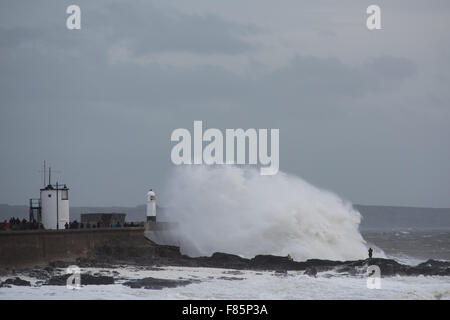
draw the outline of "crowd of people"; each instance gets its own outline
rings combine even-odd
[[[12,217],[8,222],[6,219],[0,224],[0,230],[28,230],[39,229],[39,226],[42,230],[42,222],[40,225],[38,222],[34,221],[28,221],[25,219],[19,220],[21,219]]]
[[[84,224],[83,222],[79,223],[76,219],[72,222],[66,223],[64,227],[66,229],[82,229],[87,228],[85,229],[94,228],[110,228],[131,227],[137,227],[141,226],[141,224],[132,222],[129,223],[125,222],[124,224],[120,224],[120,222],[114,223],[106,226],[104,222],[101,220],[96,223],[88,223]]]
[[[76,219],[75,221],[67,223],[62,227],[65,229],[76,229],[105,228],[109,228],[132,227],[142,227],[143,223],[126,222],[122,224],[118,222],[106,226],[104,222],[101,220],[96,223],[79,223]],[[27,230],[44,229],[42,224],[35,221],[27,221],[25,218],[21,220],[17,218],[12,217],[8,222],[6,219],[2,222],[0,222],[0,231],[13,230]]]

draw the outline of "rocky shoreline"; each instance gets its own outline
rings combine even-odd
[[[219,280],[244,280],[244,271],[272,271],[274,276],[287,276],[289,271],[296,271],[315,278],[322,272],[332,272],[337,276],[367,276],[366,272],[369,265],[376,265],[380,267],[382,277],[388,277],[397,275],[406,276],[450,276],[450,262],[430,260],[415,266],[404,265],[390,259],[383,259],[377,258],[353,261],[335,261],[314,259],[301,262],[293,261],[285,257],[266,255],[260,255],[250,259],[246,259],[233,255],[222,253],[216,253],[209,257],[191,258],[182,255],[176,266],[200,267],[234,269],[225,271]],[[108,285],[120,283],[131,288],[140,288],[157,290],[165,288],[171,288],[188,285],[200,281],[193,279],[163,279],[151,277],[147,277],[140,279],[123,279],[114,269],[125,266],[134,267],[143,270],[159,271],[164,270],[163,265],[143,265],[132,263],[118,263],[86,259],[80,259],[70,262],[54,261],[44,268],[17,269],[2,270],[1,277],[6,279],[0,282],[0,288],[16,286],[32,286],[31,282],[19,277],[24,277],[36,279],[34,286],[48,285],[53,286],[65,286],[70,275],[65,273],[65,269],[70,265],[76,265],[82,268],[102,268],[103,272],[81,274],[81,285]]]
[[[341,276],[366,276],[368,266],[376,265],[380,268],[382,277],[399,276],[450,276],[450,261],[443,261],[429,260],[414,266],[401,264],[391,259],[375,258],[352,261],[337,261],[314,259],[303,261],[295,261],[287,257],[268,255],[258,255],[250,259],[240,257],[236,255],[218,252],[209,257],[191,257],[181,254],[179,247],[169,246],[160,246],[150,242],[148,246],[139,246],[127,245],[122,242],[117,243],[113,241],[97,249],[93,254],[88,257],[79,258],[74,261],[51,261],[47,266],[22,269],[0,269],[0,276],[5,280],[0,283],[0,287],[21,286],[31,286],[30,282],[19,277],[23,275],[38,280],[38,285],[65,285],[68,277],[63,271],[70,265],[75,265],[81,268],[100,268],[113,270],[119,266],[134,266],[141,267],[147,270],[159,270],[165,266],[198,267],[233,269],[222,277],[226,280],[242,280],[243,278],[235,276],[241,274],[239,270],[272,271],[277,275],[282,275],[290,271],[299,271],[308,276],[315,277],[322,272],[327,272],[331,271]],[[121,284],[134,288],[161,289],[165,287],[172,287],[188,285],[194,281],[182,279],[171,280],[147,277],[142,279],[128,281]],[[104,285],[116,283],[117,277],[112,270],[109,275],[99,274],[82,274],[81,279],[81,285]]]

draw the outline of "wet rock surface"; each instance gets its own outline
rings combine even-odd
[[[131,288],[140,288],[149,289],[160,290],[164,288],[171,288],[188,285],[194,282],[193,280],[183,280],[161,279],[149,277],[143,279],[131,280],[123,283],[123,285],[127,286]]]
[[[374,258],[351,261],[338,261],[314,259],[299,262],[283,256],[265,255],[258,255],[251,259],[243,258],[237,255],[217,252],[209,257],[191,257],[181,254],[178,247],[170,246],[157,246],[153,244],[148,249],[144,246],[139,249],[139,254],[134,247],[129,256],[127,253],[129,248],[112,248],[103,250],[90,258],[79,259],[73,263],[81,267],[90,267],[113,268],[119,265],[134,265],[141,266],[149,270],[157,270],[162,266],[204,267],[234,269],[236,273],[240,270],[271,271],[303,271],[307,275],[315,277],[321,272],[333,271],[343,275],[357,275],[366,274],[368,265],[376,265],[380,268],[382,276],[406,275],[412,276],[416,275],[433,276],[450,276],[450,262],[444,261],[429,260],[415,266],[401,264],[392,259]],[[52,265],[60,267],[71,264],[58,262]]]
[[[224,271],[223,274],[232,275],[243,275],[244,273],[244,272],[237,270],[227,270],[229,271]]]
[[[9,278],[2,282],[0,282],[0,287],[9,287],[13,285],[16,286],[31,286],[31,283],[18,277],[14,277],[16,278]]]
[[[68,266],[75,265],[81,268],[96,268],[113,270],[105,275],[105,272],[96,274],[81,274],[81,285],[104,284],[111,284],[119,280],[129,280],[120,277],[114,269],[123,266],[134,266],[137,272],[140,270],[157,271],[166,266],[195,267],[203,267],[233,269],[224,272],[224,278],[236,276],[242,274],[242,270],[267,271],[274,271],[274,275],[281,276],[285,275],[287,271],[301,271],[306,275],[313,277],[319,277],[321,272],[328,273],[332,272],[344,276],[361,276],[366,274],[368,265],[376,265],[380,268],[382,277],[399,275],[410,276],[450,276],[450,262],[446,261],[429,260],[416,266],[404,265],[391,259],[375,258],[351,261],[337,261],[314,259],[303,261],[294,261],[288,257],[269,255],[258,255],[250,259],[244,258],[237,255],[217,252],[208,257],[191,257],[181,254],[179,247],[157,245],[143,237],[141,240],[134,239],[130,241],[112,240],[97,248],[87,256],[69,262],[65,261],[54,261],[43,267],[35,267],[22,270],[6,269],[0,270],[0,275],[11,278],[22,275],[39,280],[48,285],[65,285],[69,275],[60,275]],[[179,279],[172,282],[168,280],[152,278],[145,278],[140,281],[131,280],[126,282],[129,287],[145,287],[152,288],[185,285],[187,280]],[[12,284],[1,282],[6,287]]]
[[[444,261],[429,260],[416,266],[404,265],[392,259],[374,258],[362,260],[350,261],[336,261],[313,259],[302,262],[294,261],[284,257],[265,255],[257,256],[251,259],[237,258],[233,255],[229,255],[221,253],[221,254],[215,254],[210,258],[202,258],[197,261],[200,266],[216,267],[238,269],[261,270],[274,270],[279,272],[290,271],[305,271],[305,274],[315,277],[319,272],[330,271],[350,275],[357,275],[366,274],[368,266],[375,265],[379,267],[382,276],[407,275],[411,276],[415,275],[436,276],[450,276],[450,262]],[[219,260],[215,257],[220,256]]]
[[[115,282],[114,278],[109,276],[97,275],[82,274],[80,275],[81,279],[81,285],[105,285],[114,284]],[[67,284],[67,279],[72,275],[68,274],[65,274],[67,275],[60,275],[51,277],[45,284],[45,285],[49,285],[64,286]]]
[[[317,275],[317,269],[314,267],[309,267],[305,270],[304,274],[312,277],[316,277]]]
[[[217,279],[224,280],[243,280],[246,278],[238,277],[234,277],[224,276],[220,276],[222,277],[218,277]]]
[[[29,277],[34,278],[40,280],[46,280],[50,278],[52,270],[50,271],[49,272],[47,268],[45,269],[41,269],[33,268],[35,269],[28,270],[23,273]]]

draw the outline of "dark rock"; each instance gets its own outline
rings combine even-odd
[[[50,266],[48,266],[43,269],[49,273],[52,273],[54,270],[54,268]]]
[[[144,266],[153,265],[191,266],[191,264],[196,267],[196,262],[187,256],[183,256],[180,252],[180,248],[175,246],[157,245],[144,237],[141,239],[134,238],[129,241],[125,242],[119,239],[115,239],[105,242],[103,245],[96,248],[89,258],[82,261],[86,264],[90,261],[92,262],[91,266],[99,267],[100,263],[107,264],[140,265]]]
[[[307,268],[315,268],[317,272],[321,272],[328,271],[332,270],[338,267],[345,266],[347,262],[338,261],[326,260],[314,259],[310,259],[300,263],[306,271]]]
[[[335,269],[336,272],[339,273],[349,273],[353,271],[354,269],[354,267],[351,267],[347,265],[343,266],[340,266]]]
[[[31,286],[31,284],[30,282],[19,278],[20,277],[16,277],[14,278],[10,278],[0,283],[0,287],[10,287],[10,285],[19,286]]]
[[[45,280],[51,277],[51,273],[44,269],[31,269],[33,270],[26,271],[27,276],[41,280]]]
[[[288,257],[277,256],[269,255],[258,255],[251,259],[250,260],[250,265],[251,269],[260,270],[300,270],[305,268],[301,263],[294,261]]]
[[[362,267],[357,267],[357,268],[349,266],[345,266],[341,267],[337,267],[339,268],[335,270],[337,272],[345,275],[349,275],[354,276],[359,275],[366,272],[367,269],[365,269]]]
[[[161,279],[149,277],[143,279],[133,280],[128,281],[122,284],[131,288],[140,288],[160,290],[164,288],[172,288],[180,286],[185,286],[194,282],[193,280],[179,280],[165,279]]]
[[[63,261],[53,261],[49,263],[49,266],[53,268],[64,268],[64,269],[70,266],[71,265],[72,265],[71,263]]]
[[[314,267],[309,267],[305,270],[304,274],[312,277],[316,277],[317,275],[317,269]]]
[[[180,252],[180,248],[175,246],[163,245],[161,245],[156,247],[155,254],[159,257],[174,259],[180,259],[182,256]]]
[[[217,252],[210,257],[203,257],[195,258],[200,266],[209,267],[220,268],[245,269],[249,269],[249,260],[241,257],[237,255]]]
[[[346,272],[351,275],[362,274],[367,273],[367,267],[371,265],[379,266],[382,277],[388,276],[401,275],[413,276],[418,275],[431,276],[435,275],[442,276],[450,275],[450,271],[449,262],[430,260],[415,266],[403,265],[392,259],[374,258],[368,258],[370,259],[345,262],[334,270],[341,273]]]
[[[114,284],[115,282],[114,278],[110,276],[101,275],[97,276],[93,276],[88,274],[84,275],[81,275],[81,284],[84,285],[105,285]]]
[[[234,277],[220,276],[222,277],[218,277],[217,279],[224,280],[244,280],[245,278],[238,277]]]
[[[228,271],[224,271],[223,274],[239,275],[245,274],[241,271],[237,270],[230,270]]]
[[[287,270],[276,270],[275,273],[277,275],[286,275],[288,274]]]
[[[55,276],[51,277],[45,284],[46,285],[65,285],[67,284],[67,280],[70,275],[68,273],[67,275]]]
[[[331,278],[335,276],[333,274],[325,273],[326,274],[321,275],[321,277],[327,278]]]
[[[444,269],[446,268],[450,268],[450,261],[442,261],[430,259],[430,260],[427,261],[417,265],[417,267],[422,268],[440,268]]]
[[[370,259],[356,261],[349,264],[349,266],[358,267],[365,267],[371,265],[376,265],[380,268],[382,276],[399,274],[403,274],[405,270],[408,266],[403,265],[391,259],[375,258],[368,258]]]
[[[164,270],[163,268],[159,267],[149,266],[151,267],[146,267],[145,270],[150,271],[160,271]]]
[[[429,260],[425,262],[417,265],[406,270],[406,274],[411,275],[418,275],[441,276],[450,276],[450,261],[445,261]]]
[[[194,258],[181,254],[179,247],[158,245],[145,238],[134,237],[128,240],[120,239],[112,239],[107,241],[100,246],[90,251],[87,257],[79,258],[72,262],[58,261],[51,262],[48,267],[44,269],[47,274],[33,269],[29,274],[38,279],[46,279],[61,268],[65,269],[70,265],[76,265],[82,268],[91,267],[111,269],[121,265],[128,265],[139,266],[147,270],[157,270],[155,266],[171,266],[204,267],[235,269],[232,274],[238,270],[273,271],[303,271],[309,275],[314,276],[321,272],[335,271],[347,275],[361,275],[367,273],[367,266],[376,265],[380,267],[382,276],[405,275],[450,275],[450,262],[429,260],[416,266],[403,265],[391,259],[375,258],[351,261],[337,261],[314,259],[298,262],[287,257],[270,255],[258,255],[251,259],[243,258],[237,255],[217,252],[209,257],[198,257]],[[14,270],[7,270],[9,276],[15,276]],[[64,277],[62,285],[66,283]]]
[[[70,264],[75,265],[81,268],[104,268],[113,269],[117,267],[117,265],[111,261],[104,261],[106,260],[100,257],[99,258],[95,257],[92,257],[88,258],[79,258],[73,263]]]
[[[114,284],[115,282],[113,277],[100,275],[100,276],[91,275],[87,274],[81,274],[81,285],[105,285]],[[67,283],[67,279],[72,275],[68,274],[64,274],[66,275],[55,276],[50,278],[46,283],[46,285],[55,285],[57,286],[62,285],[66,285]]]

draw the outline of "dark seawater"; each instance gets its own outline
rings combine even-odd
[[[374,245],[383,250],[387,257],[394,258],[400,262],[413,264],[430,259],[441,260],[450,260],[450,229],[442,230],[437,230],[400,229],[396,230],[367,230],[361,232],[368,245]]]

